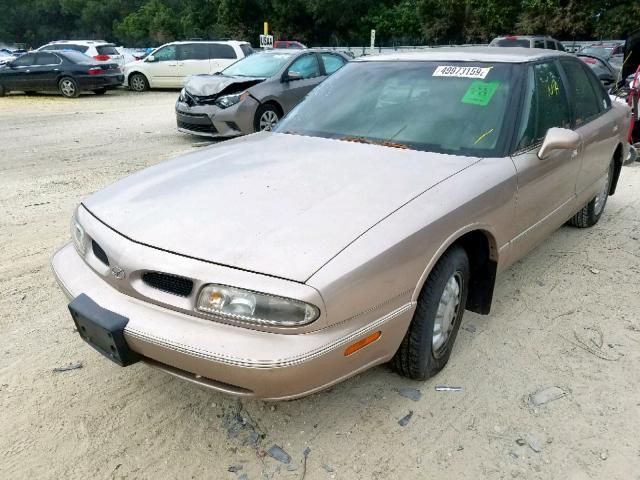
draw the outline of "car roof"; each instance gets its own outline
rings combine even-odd
[[[536,39],[544,39],[555,40],[554,38],[546,35],[507,35],[503,36],[499,36],[494,38],[494,40],[501,39],[515,39],[513,40],[525,39],[529,40]]]
[[[161,46],[167,45],[180,44],[202,43],[211,44],[209,43],[222,44],[239,45],[246,44],[250,43],[246,41],[228,40],[182,40],[180,41],[176,41],[168,43]]]
[[[111,45],[115,46],[115,44],[108,42],[104,40],[59,40],[55,41],[52,41],[44,45],[63,44],[76,44],[89,46],[98,45]]]
[[[359,57],[354,61],[459,61],[513,63],[525,63],[553,57],[576,57],[568,53],[556,50],[517,47],[513,48],[483,47],[442,47],[413,52],[384,54],[371,56]]]

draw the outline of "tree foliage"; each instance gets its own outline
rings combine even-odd
[[[266,19],[276,37],[299,40],[310,45],[365,45],[369,43],[369,30],[376,29],[378,42],[385,45],[402,44],[438,44],[486,42],[500,34],[548,34],[563,40],[580,40],[606,38],[624,38],[640,26],[640,1],[631,0],[20,0],[0,0],[0,43],[23,43],[35,47],[54,39],[99,38],[127,45],[150,46],[177,39],[194,38],[229,38],[246,39],[255,44]]]

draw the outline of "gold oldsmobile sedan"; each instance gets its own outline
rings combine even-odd
[[[603,213],[608,196],[613,194],[629,147],[624,138],[629,119],[627,106],[612,104],[597,78],[578,58],[548,49],[479,49],[439,49],[426,53],[378,56],[351,62],[309,94],[275,129],[226,142],[156,165],[124,179],[84,199],[72,218],[72,242],[56,253],[51,264],[61,287],[71,300],[69,308],[82,338],[103,355],[123,366],[141,360],[179,377],[231,394],[274,400],[300,397],[324,388],[375,365],[390,361],[399,373],[413,379],[427,379],[447,364],[465,310],[489,314],[496,275],[566,222],[580,228],[594,225]]]

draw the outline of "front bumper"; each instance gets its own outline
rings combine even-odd
[[[297,398],[325,388],[372,366],[389,360],[395,352],[413,315],[415,303],[397,305],[383,315],[377,312],[311,332],[299,334],[282,334],[260,331],[200,318],[147,302],[120,292],[108,283],[79,256],[72,244],[67,244],[52,257],[52,267],[60,287],[71,300],[83,292],[101,306],[129,319],[124,332],[126,343],[147,363],[182,378],[222,392],[242,396],[274,400]],[[376,331],[382,331],[380,339],[347,358],[344,353],[346,347]]]
[[[179,131],[200,136],[227,138],[254,133],[254,117],[259,104],[253,97],[249,97],[237,104],[225,109],[220,108],[214,105],[198,105],[190,106],[178,99],[175,106],[177,126]]]

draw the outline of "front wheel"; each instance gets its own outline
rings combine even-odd
[[[584,228],[591,227],[598,222],[604,211],[609,194],[614,170],[614,161],[612,160],[609,165],[606,176],[603,180],[598,194],[586,205],[567,222],[575,227]]]
[[[137,92],[143,92],[149,90],[149,84],[147,78],[143,74],[139,73],[135,73],[130,76],[128,81],[130,89]]]
[[[282,115],[278,109],[274,105],[268,104],[264,104],[259,107],[256,112],[254,120],[254,131],[271,131],[275,127]]]
[[[64,77],[59,82],[59,90],[62,95],[67,98],[74,98],[78,97],[80,93],[77,84],[75,80],[69,77]]]
[[[440,258],[431,272],[418,298],[415,314],[404,338],[392,361],[394,368],[402,375],[415,380],[424,380],[438,373],[447,363],[453,347],[466,305],[470,275],[469,261],[466,251],[458,245],[452,247]]]

